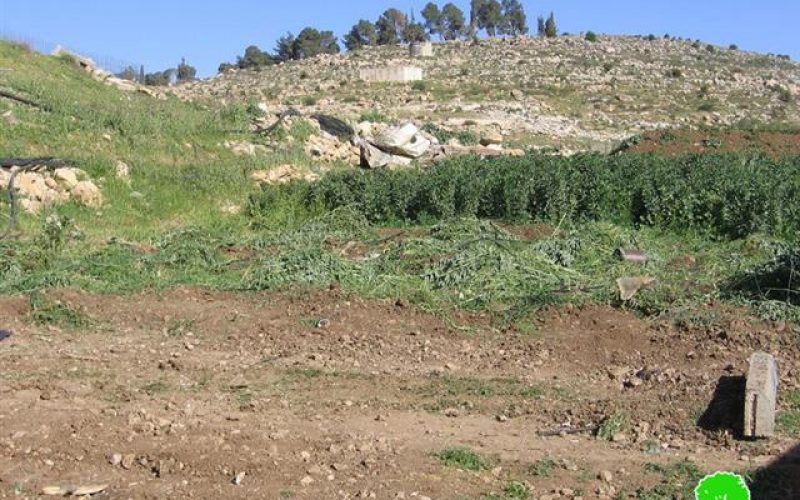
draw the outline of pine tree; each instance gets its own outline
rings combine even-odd
[[[443,36],[443,28],[442,23],[443,14],[435,3],[429,2],[424,8],[421,13],[425,21],[425,27],[430,35],[434,36],[436,35]]]
[[[182,64],[178,65],[176,75],[178,83],[181,83],[191,81],[195,79],[197,71],[193,66],[187,64],[184,57],[180,63]]]
[[[549,38],[553,38],[557,37],[557,26],[555,18],[552,12],[551,13],[547,20],[545,24],[545,36]]]
[[[542,16],[538,16],[537,21],[537,33],[539,37],[545,37],[546,35],[546,25],[545,18]]]
[[[523,6],[519,0],[503,0],[502,4],[504,23],[503,30],[503,34],[513,36],[523,35],[528,33],[527,17]]]
[[[442,10],[442,34],[445,40],[456,40],[466,35],[467,28],[465,16],[462,10],[453,3],[447,3]]]
[[[367,20],[361,19],[351,30],[344,38],[345,47],[350,51],[366,46],[376,45],[378,40],[377,32],[374,24]]]
[[[376,23],[376,27],[378,34],[378,44],[383,45],[395,44],[401,42],[401,37],[404,33],[408,24],[408,19],[406,15],[400,11],[394,8],[390,8],[383,13]]]
[[[481,29],[485,29],[487,34],[493,38],[497,35],[499,29],[500,31],[504,24],[504,19],[502,6],[498,0],[484,0],[480,8],[478,16],[478,27]]]

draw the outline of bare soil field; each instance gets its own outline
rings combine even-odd
[[[44,487],[107,486],[95,498],[662,498],[679,497],[692,475],[720,470],[756,471],[789,452],[795,442],[785,429],[774,441],[747,442],[738,439],[737,392],[751,352],[760,349],[779,353],[784,395],[796,388],[800,369],[800,343],[792,324],[759,321],[721,305],[709,304],[709,312],[719,319],[711,326],[690,328],[602,306],[550,308],[534,316],[525,330],[498,331],[479,313],[437,318],[403,302],[365,300],[338,290],[299,289],[246,295],[182,287],[173,291],[129,296],[98,296],[76,291],[49,292],[48,298],[67,304],[86,318],[85,327],[67,330],[32,323],[28,298],[0,297],[0,327],[15,332],[0,344],[0,498],[37,498]],[[773,469],[767,487],[789,489],[786,476]]]
[[[789,132],[734,130],[719,129],[709,130],[670,129],[661,131],[654,131],[643,134],[640,141],[625,151],[632,153],[657,153],[675,156],[690,153],[700,153],[719,152],[723,153],[760,152],[775,158],[800,154],[800,132]]]

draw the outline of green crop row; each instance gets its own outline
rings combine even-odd
[[[540,155],[531,155],[520,158],[499,158],[487,160],[471,157],[453,159],[428,169],[416,168],[402,170],[348,171],[331,173],[315,184],[298,183],[268,188],[250,198],[250,213],[262,216],[274,210],[276,205],[290,199],[316,209],[330,210],[345,206],[353,207],[373,223],[420,222],[467,216],[515,221],[534,220],[558,224],[600,220],[635,226],[650,226],[679,231],[691,231],[715,237],[740,238],[758,232],[784,237],[794,234],[800,227],[800,157],[773,160],[763,156],[723,155],[689,155],[677,158],[646,155],[556,157]]]

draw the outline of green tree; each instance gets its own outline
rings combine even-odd
[[[441,38],[443,35],[443,14],[435,2],[429,2],[424,8],[421,13],[425,22],[424,24],[426,29],[431,36],[439,35]]]
[[[455,40],[460,38],[466,34],[467,28],[465,16],[462,10],[453,3],[447,3],[442,10],[442,35],[445,40]]]
[[[145,83],[145,72],[144,65],[140,65],[139,75],[138,79],[138,83],[143,84]]]
[[[480,15],[486,0],[471,0],[470,7],[470,23],[468,29],[467,35],[471,36],[475,36],[479,28],[480,20]]]
[[[135,81],[136,79],[136,71],[132,66],[128,66],[115,76],[122,79],[126,80]]]
[[[423,42],[429,40],[429,36],[425,28],[422,24],[414,22],[410,22],[406,27],[403,33],[403,40],[408,43]]]
[[[498,30],[502,29],[505,22],[501,3],[497,0],[484,0],[479,11],[478,24],[478,29],[484,29],[489,36],[493,38],[497,35]]]
[[[545,36],[549,38],[553,38],[557,37],[557,26],[554,14],[555,13],[551,13],[547,20],[545,24]]]
[[[361,18],[357,24],[353,26],[349,33],[344,38],[345,47],[350,51],[355,50],[361,47],[376,45],[378,40],[377,32],[374,24],[367,20]]]
[[[196,77],[197,71],[194,67],[186,63],[185,58],[182,58],[180,65],[178,65],[176,73],[178,83],[193,81]]]
[[[537,21],[537,33],[539,37],[545,37],[546,35],[546,25],[545,18],[542,16],[538,16]]]
[[[502,0],[502,6],[504,23],[503,28],[503,34],[514,36],[522,35],[528,33],[527,17],[523,6],[519,0]]]
[[[255,45],[246,47],[244,55],[237,58],[237,66],[242,69],[249,68],[256,68],[269,65],[274,63],[273,58],[268,54]]]
[[[376,23],[378,35],[378,44],[383,45],[395,44],[401,42],[401,37],[404,33],[408,24],[408,17],[398,9],[390,8],[383,13]]]
[[[323,54],[335,54],[339,53],[341,49],[335,36],[332,31],[320,31],[311,27],[306,27],[300,33],[294,41],[293,54],[293,59],[300,59],[311,58]]]
[[[218,69],[218,73],[224,73],[231,70],[232,70],[238,67],[237,66],[233,64],[225,62],[224,62],[219,65]]]
[[[145,85],[152,86],[167,86],[171,83],[173,75],[175,74],[175,69],[171,68],[166,70],[159,72],[152,73],[145,75]]]
[[[275,52],[275,58],[279,61],[286,61],[296,59],[295,50],[295,45],[296,37],[290,32],[286,32],[288,33],[280,37],[276,43]]]

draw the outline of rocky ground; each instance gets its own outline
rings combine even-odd
[[[0,298],[1,327],[14,333],[0,343],[0,498],[35,498],[47,487],[63,492],[83,487],[103,490],[96,498],[529,498],[513,492],[529,490],[531,498],[618,498],[659,487],[680,489],[665,471],[680,464],[706,472],[725,470],[745,471],[765,466],[793,446],[791,433],[769,441],[749,443],[735,439],[737,425],[727,416],[724,396],[707,410],[719,382],[743,375],[751,351],[760,348],[779,353],[785,391],[797,386],[800,358],[796,333],[787,325],[744,321],[722,306],[711,306],[721,320],[708,328],[682,328],[604,307],[567,307],[541,312],[526,331],[496,331],[479,315],[460,315],[446,322],[400,302],[363,300],[334,289],[241,295],[186,288],[160,294],[146,293],[132,297],[94,296],[72,291],[53,292],[47,297],[76,312],[70,326],[31,312],[27,298]],[[476,471],[466,462],[446,463],[437,455],[451,447],[468,447],[481,458]],[[602,439],[590,429],[600,424]]]
[[[741,123],[800,122],[800,109],[795,98],[800,94],[800,65],[784,58],[677,39],[608,36],[593,43],[573,35],[550,40],[535,38],[436,43],[433,58],[412,58],[406,47],[375,47],[354,53],[286,63],[258,71],[238,71],[178,87],[173,91],[184,98],[221,100],[230,103],[263,103],[276,114],[290,105],[306,113],[325,112],[355,122],[377,116],[433,124],[454,130],[481,133],[489,129],[500,133],[514,146],[557,146],[566,152],[589,149],[606,151],[626,137],[651,129],[706,125],[723,126]],[[411,64],[424,68],[425,81],[413,83],[365,83],[357,76],[361,68]]]

